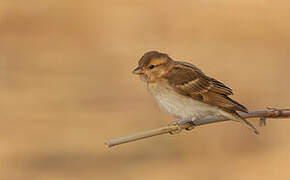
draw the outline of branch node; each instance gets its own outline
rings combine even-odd
[[[265,117],[261,117],[260,120],[260,127],[265,127],[266,125],[266,118]]]

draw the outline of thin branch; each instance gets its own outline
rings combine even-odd
[[[109,147],[115,146],[121,144],[136,141],[142,139],[151,137],[168,133],[173,134],[179,131],[179,130],[188,129],[193,129],[194,127],[212,123],[220,122],[230,120],[224,117],[218,117],[214,116],[193,121],[193,123],[182,124],[181,126],[174,124],[147,131],[141,132],[124,137],[109,140],[104,143]],[[248,113],[240,113],[241,116],[245,118],[260,118],[260,124],[265,126],[266,122],[266,118],[289,118],[290,116],[290,109],[267,108],[267,110],[257,111],[251,111]]]

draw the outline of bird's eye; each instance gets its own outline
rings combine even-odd
[[[149,69],[153,69],[155,66],[153,64],[149,66]]]

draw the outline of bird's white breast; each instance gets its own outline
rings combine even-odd
[[[184,96],[175,92],[172,88],[162,85],[155,83],[149,83],[148,85],[148,89],[150,93],[154,96],[158,103],[161,109],[180,119],[192,120],[202,118],[208,116],[215,115],[219,115],[221,110],[217,107],[209,105],[200,101],[195,100],[189,97]]]

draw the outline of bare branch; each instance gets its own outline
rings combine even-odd
[[[212,123],[220,122],[230,120],[224,117],[217,117],[213,116],[215,117],[210,117],[197,120],[196,119],[193,123],[195,124],[190,123],[181,125],[181,127],[177,125],[170,125],[151,130],[146,131],[130,135],[130,136],[123,137],[109,140],[104,143],[109,147],[138,140],[151,137],[168,133],[173,134],[179,130],[181,128],[181,130],[186,129],[191,129],[197,126],[199,126]],[[267,110],[257,111],[251,111],[248,113],[240,113],[241,116],[245,118],[260,118],[260,124],[265,126],[266,122],[266,118],[289,118],[290,116],[290,109],[267,108]]]

